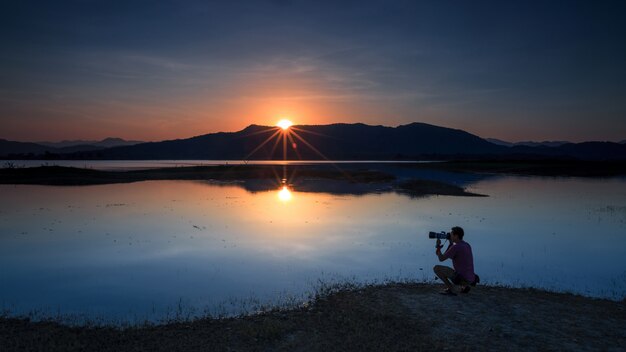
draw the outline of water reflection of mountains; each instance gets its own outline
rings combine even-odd
[[[444,195],[473,196],[477,195],[463,191],[467,188],[480,181],[502,176],[468,173],[462,173],[424,169],[413,169],[391,165],[377,165],[377,169],[354,169],[336,170],[339,179],[313,177],[305,173],[299,173],[299,168],[304,168],[310,171],[306,166],[296,167],[290,167],[287,172],[285,181],[276,179],[247,179],[234,182],[208,182],[212,185],[236,185],[251,193],[277,191],[286,185],[292,192],[321,193],[336,195],[353,195],[357,196],[371,194],[378,194],[394,192],[412,197],[420,197],[440,194]],[[383,175],[390,175],[388,179],[375,181],[357,180],[342,177],[357,173],[367,173]],[[283,170],[277,166],[275,172],[279,175]],[[419,190],[412,186],[419,182]]]
[[[225,183],[238,185],[251,192],[276,190],[286,186],[292,191],[303,192],[318,192],[342,195],[360,195],[374,193],[396,192],[415,197],[436,194],[442,195],[477,196],[465,191],[466,187],[491,176],[483,174],[457,172],[438,169],[414,168],[399,164],[341,164],[326,164],[322,165],[228,165],[164,168],[159,169],[118,171],[108,171],[69,167],[49,166],[30,168],[10,168],[0,169],[0,184],[27,184],[77,186],[164,180],[181,180],[209,182],[213,184]]]

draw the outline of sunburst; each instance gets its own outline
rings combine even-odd
[[[290,120],[286,119],[280,119],[282,120],[278,121],[276,125],[285,131],[289,129],[293,124]]]
[[[287,151],[289,147],[293,148],[299,160],[303,160],[297,146],[297,142],[300,142],[324,160],[331,161],[321,151],[310,143],[298,132],[302,132],[320,135],[321,134],[301,128],[295,127],[292,121],[285,119],[281,119],[276,123],[276,127],[268,130],[256,132],[253,134],[274,132],[270,136],[263,141],[244,158],[244,163],[247,163],[250,157],[257,152],[270,141],[274,140],[273,146],[269,155],[272,158],[279,144],[282,144],[283,153],[283,173],[281,178],[276,172],[278,187],[278,198],[284,202],[291,200],[293,196],[290,187],[291,178],[287,174]],[[333,163],[332,165],[336,168],[348,178],[351,179],[351,177]]]

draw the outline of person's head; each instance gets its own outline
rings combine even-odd
[[[461,227],[455,226],[456,227],[452,227],[451,231],[450,235],[451,234],[450,238],[452,242],[459,242],[463,240],[464,235],[464,231]]]

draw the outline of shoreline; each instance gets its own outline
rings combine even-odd
[[[594,161],[572,160],[517,160],[513,159],[507,160],[500,160],[496,159],[492,160],[473,160],[458,160],[424,164],[407,164],[401,165],[402,167],[418,169],[426,169],[467,173],[480,173],[502,175],[535,176],[562,177],[607,177],[622,176],[626,175],[626,161]]]
[[[412,197],[438,195],[484,197],[484,195],[468,192],[462,187],[440,181],[417,179],[413,178],[400,181],[392,174],[376,170],[364,169],[332,169],[327,165],[301,166],[247,165],[217,165],[210,166],[174,167],[143,170],[109,171],[56,166],[44,166],[29,168],[10,168],[0,169],[0,184],[72,186],[100,185],[160,180],[217,181],[236,181],[259,180],[269,181],[258,190],[273,190],[284,185],[280,179],[281,175],[293,175],[292,181],[296,183],[303,180],[339,181],[354,185],[375,185],[369,190],[361,190],[361,192],[388,192],[392,191]],[[332,188],[326,188],[324,184],[306,188],[311,192],[328,192],[333,193]],[[292,186],[290,181],[287,185]]]
[[[5,160],[5,164],[0,166],[0,173],[4,170],[15,170],[34,169],[44,167],[56,167],[105,172],[115,173],[150,172],[157,170],[203,168],[214,168],[223,170],[231,168],[294,168],[311,169],[322,168],[335,165],[338,170],[347,165],[347,170],[354,170],[354,165],[364,169],[370,165],[377,165],[394,166],[406,168],[464,173],[477,173],[530,176],[599,177],[626,176],[626,161],[618,160],[593,161],[585,160],[543,159],[474,159],[440,160],[344,160],[335,161],[313,160],[289,160],[285,162],[281,160],[252,160],[246,163],[236,160],[229,164],[230,160],[222,160],[222,163],[208,164],[202,164],[203,160],[193,160],[193,164],[185,160],[49,160],[40,160],[43,164],[36,166],[23,166],[16,162],[20,160]],[[86,166],[59,166],[54,164],[55,161],[83,162],[126,162],[130,163],[139,162],[154,162],[159,166],[146,166],[134,168],[122,168],[118,170],[108,169],[94,169]],[[158,165],[160,162],[172,162],[171,166]]]
[[[0,346],[4,346],[3,351],[44,349],[51,351],[88,350],[92,351],[179,350],[191,351],[212,350],[231,350],[246,351],[263,350],[296,351],[359,350],[371,351],[430,350],[478,351],[575,350],[618,350],[626,344],[626,300],[621,302],[546,291],[530,288],[512,288],[480,285],[472,289],[469,294],[460,294],[456,297],[442,296],[437,293],[444,285],[421,283],[392,283],[352,289],[342,289],[319,295],[310,304],[287,310],[273,310],[256,315],[217,319],[208,318],[157,325],[131,326],[122,328],[88,326],[72,327],[49,321],[32,322],[27,319],[0,317]]]

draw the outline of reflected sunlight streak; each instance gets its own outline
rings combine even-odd
[[[291,192],[288,188],[287,186],[283,186],[281,190],[278,193],[278,197],[282,202],[286,202],[290,201],[293,197]]]

